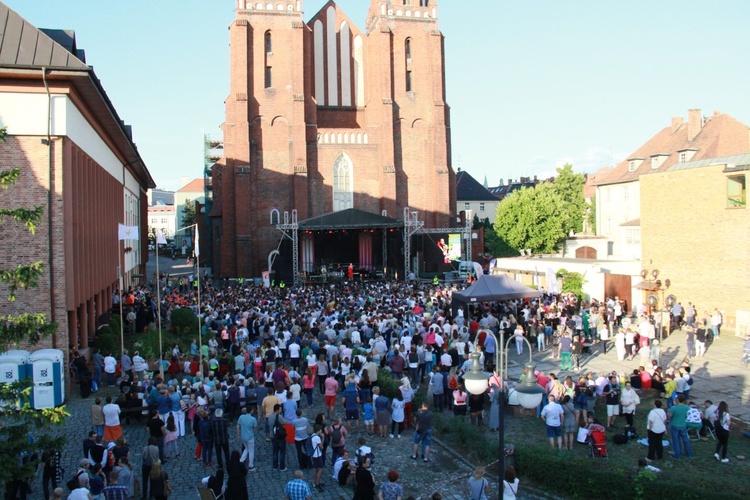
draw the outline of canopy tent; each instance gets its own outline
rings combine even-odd
[[[522,298],[536,298],[541,296],[541,292],[521,284],[505,274],[497,275],[485,275],[464,290],[452,293],[452,309],[455,314],[459,308],[465,305],[483,302],[499,301]]]
[[[299,222],[299,229],[316,231],[329,230],[372,229],[401,228],[404,226],[403,222],[389,217],[352,208],[340,211],[326,214]]]

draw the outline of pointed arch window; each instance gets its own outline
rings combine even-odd
[[[272,55],[272,36],[270,31],[267,31],[264,36],[265,56],[265,65],[264,84],[265,88],[272,88],[272,69],[271,60],[270,56]]]
[[[412,54],[411,39],[407,38],[405,41],[405,48],[404,46],[405,54],[405,88],[406,92],[410,92],[413,90],[412,73]]]
[[[333,212],[353,208],[353,165],[349,156],[345,153],[341,153],[335,160],[333,166]]]

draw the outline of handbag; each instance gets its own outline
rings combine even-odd
[[[172,491],[171,492],[171,487],[169,482],[165,477],[164,482],[163,493],[165,497],[167,497],[171,495]]]
[[[584,444],[586,443],[588,435],[588,432],[586,428],[580,427],[579,426],[577,437],[577,442]]]

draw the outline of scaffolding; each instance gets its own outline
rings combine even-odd
[[[419,220],[418,212],[410,210],[409,207],[404,207],[404,230],[403,234],[404,242],[404,274],[407,279],[412,272],[411,265],[411,237],[415,234],[419,233],[426,234],[441,234],[458,232],[462,237],[462,254],[463,260],[472,261],[472,210],[465,211],[464,226],[460,228],[424,228],[424,222]]]
[[[205,204],[204,215],[205,231],[210,242],[213,237],[212,219],[209,215],[213,207],[213,201],[212,166],[222,158],[224,145],[222,140],[214,138],[207,134],[204,134],[204,186]],[[205,258],[209,263],[213,263],[213,246],[210,244],[206,246],[206,254]]]
[[[279,210],[273,209],[270,214],[271,225],[273,225],[274,217],[275,213],[277,222],[275,228],[282,232],[282,238],[289,238],[292,242],[292,252],[293,274],[294,285],[298,285],[302,281],[299,274],[299,248],[298,231],[299,227],[297,210],[295,209],[291,212],[285,211],[283,215],[283,223],[281,222]],[[269,271],[271,270],[269,265]]]

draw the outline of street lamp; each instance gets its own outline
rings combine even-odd
[[[648,283],[650,292],[658,292],[661,296],[661,301],[664,305],[663,309],[659,311],[661,316],[660,321],[660,327],[659,329],[660,343],[663,339],[663,332],[662,328],[666,322],[666,328],[669,329],[671,324],[670,313],[672,308],[677,300],[675,295],[671,294],[665,295],[671,285],[671,280],[667,278],[662,282],[658,277],[660,273],[658,269],[648,270],[644,268],[641,272],[642,278]],[[649,315],[653,311],[657,311],[660,300],[656,293],[650,293],[646,300],[649,307]]]
[[[487,335],[491,335],[496,340],[496,351],[495,356],[496,368],[500,381],[500,411],[499,446],[499,488],[503,485],[505,465],[504,434],[505,404],[506,395],[504,388],[507,375],[507,364],[505,357],[505,353],[512,337],[508,338],[503,349],[497,337],[491,330],[484,330]],[[522,336],[529,349],[529,361],[526,365],[526,375],[523,382],[515,387],[518,396],[519,402],[524,408],[531,409],[537,408],[541,402],[544,389],[538,385],[532,355],[532,349],[528,340]],[[476,395],[481,395],[487,390],[491,373],[484,372],[479,361],[480,353],[475,351],[471,356],[472,362],[469,373],[464,374],[463,379],[466,390],[470,393]]]

